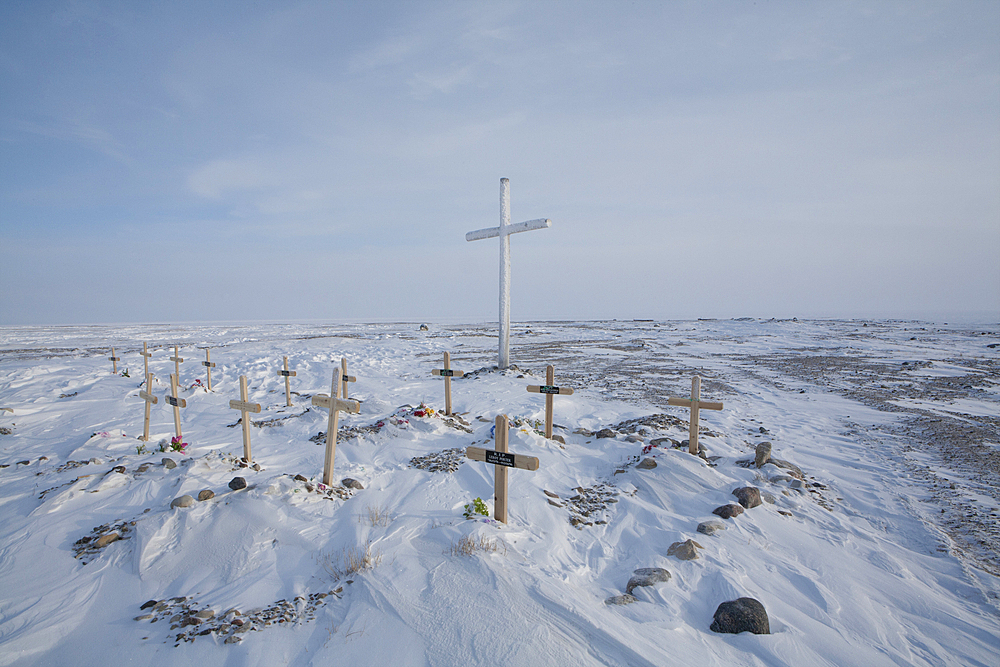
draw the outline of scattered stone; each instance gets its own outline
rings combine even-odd
[[[626,442],[638,443],[639,442],[645,442],[644,438],[637,434],[633,433],[626,437]]]
[[[148,471],[150,467],[150,463],[142,463],[136,470],[136,474],[140,474],[144,473]]]
[[[212,619],[215,615],[215,611],[208,609],[197,612],[195,615],[196,618],[203,619]]]
[[[699,523],[696,530],[700,533],[710,536],[719,531],[727,529],[723,522],[715,520],[710,520]]]
[[[607,438],[613,438],[617,435],[615,431],[609,428],[603,428],[596,432],[596,438],[600,439]]]
[[[428,331],[429,329],[428,325],[424,324],[421,324],[419,327],[419,331]]]
[[[649,444],[653,446],[660,447],[672,447],[677,445],[680,443],[678,441],[668,437],[661,437],[652,439]]]
[[[174,499],[171,503],[171,508],[185,508],[194,505],[195,500],[192,496],[185,494]]]
[[[762,467],[770,458],[772,448],[772,444],[769,442],[761,442],[756,446],[755,455],[755,464],[757,468]]]
[[[803,471],[796,465],[786,461],[772,457],[768,460],[774,464],[789,471],[788,474],[797,479],[804,480],[805,478]]]
[[[753,508],[762,504],[761,495],[759,489],[752,487],[741,487],[732,492],[742,506],[747,509]]]
[[[651,458],[645,458],[636,465],[636,469],[652,469],[657,467],[657,464],[655,460]]]
[[[463,463],[465,459],[465,449],[461,448],[455,448],[423,456],[411,458],[409,466],[434,472],[439,472],[452,473],[456,472]]]
[[[554,433],[551,439],[553,439],[552,440],[561,444],[564,445],[566,444],[565,438],[561,435],[555,434]]]
[[[624,595],[619,595],[610,597],[605,600],[605,605],[627,605],[638,601],[638,599],[630,594],[626,594]]]
[[[125,474],[126,472],[126,467],[124,466],[116,466],[110,471],[112,472],[121,474]]]
[[[198,501],[205,501],[214,498],[215,495],[213,490],[206,489],[199,492],[198,497]]]
[[[756,634],[770,634],[768,617],[764,607],[757,599],[743,597],[736,600],[721,603],[714,614],[714,620],[710,627],[713,632],[738,634],[746,631]]]
[[[102,548],[122,538],[117,532],[112,532],[101,536],[96,540],[95,545],[98,548]]]
[[[239,490],[243,489],[247,487],[247,483],[245,478],[237,476],[232,479],[227,486],[232,490]]]
[[[670,580],[671,576],[670,572],[663,568],[640,568],[635,570],[626,587],[626,593],[630,596],[635,588],[640,587],[652,586],[657,583],[666,582]]]
[[[548,503],[553,506],[561,508],[562,507],[564,507],[564,505],[551,498],[548,498]]]
[[[718,507],[711,512],[717,515],[724,519],[730,519],[743,513],[744,509],[741,505],[735,503],[732,503]]]
[[[150,600],[140,606],[140,610],[145,610],[158,604],[158,600]]]
[[[687,541],[673,543],[668,549],[667,555],[676,557],[681,560],[692,560],[700,558],[697,552],[697,548],[705,548],[692,539],[685,540]]]
[[[172,469],[177,467],[177,463],[170,458],[164,457],[161,462],[163,466],[167,469]]]
[[[772,493],[765,491],[761,491],[761,498],[765,503],[770,504],[776,504],[776,497]]]
[[[144,614],[146,615],[141,615],[134,618],[135,621],[142,621],[151,619],[155,615],[151,614]]]
[[[31,461],[27,460],[22,460],[24,461],[19,461],[15,464],[19,466],[22,465],[29,465]]]
[[[569,507],[571,525],[576,526],[594,525],[593,521],[596,517],[607,521],[607,515],[594,517],[608,510],[608,506],[618,502],[617,498],[618,492],[617,488],[611,485],[602,483],[587,488],[575,487],[576,494],[567,499],[563,499]]]
[[[579,435],[586,437],[592,437],[595,433],[592,431],[581,427],[574,430],[574,434]]]
[[[296,474],[294,478],[295,481],[306,482],[308,481],[306,477],[300,474]]]
[[[551,498],[557,498],[561,497],[557,494],[543,489],[543,493],[547,496]]]
[[[341,482],[342,486],[352,489],[359,490],[364,490],[362,483],[352,478],[344,478]]]

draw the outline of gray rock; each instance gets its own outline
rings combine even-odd
[[[243,489],[247,487],[247,481],[242,477],[235,477],[229,482],[228,487],[232,490],[239,490]]]
[[[627,442],[637,443],[638,442],[644,442],[644,437],[634,433],[627,436],[626,439]]]
[[[655,446],[674,446],[678,442],[668,437],[661,437],[652,439],[649,444]]]
[[[242,637],[235,634],[226,638],[224,642],[226,644],[238,644],[242,641]]]
[[[758,469],[769,461],[772,449],[772,444],[769,442],[761,442],[756,446],[755,459],[755,464]]]
[[[296,474],[294,478],[295,481],[298,481],[305,482],[309,480],[304,476],[300,474]]]
[[[787,461],[771,457],[770,462],[788,471],[788,474],[797,479],[801,480],[805,479],[803,471],[797,466]]]
[[[666,582],[670,580],[671,576],[670,572],[663,568],[640,568],[635,570],[626,587],[626,593],[630,596],[635,588],[640,587],[652,586],[657,583]]]
[[[102,548],[122,538],[118,532],[112,532],[101,536],[97,539],[95,544],[97,548]]]
[[[197,618],[204,619],[209,619],[215,617],[215,611],[208,609],[197,612],[195,615]]]
[[[624,595],[619,595],[610,597],[605,600],[605,605],[627,605],[638,601],[638,599],[628,593]]]
[[[553,434],[552,439],[551,437],[552,440],[564,445],[566,444],[565,439],[563,436],[557,434]]]
[[[652,469],[657,467],[657,464],[655,460],[651,458],[645,458],[636,465],[636,469]]]
[[[768,617],[764,606],[757,600],[746,597],[720,604],[715,613],[713,622],[710,627],[713,632],[738,634],[746,631],[756,634],[770,634]]]
[[[360,490],[364,490],[362,483],[352,478],[344,478],[341,482],[342,486],[352,489]]]
[[[776,504],[776,497],[772,494],[762,490],[761,495],[762,501],[768,504]]]
[[[205,501],[215,497],[214,490],[206,489],[199,492],[198,497],[198,501]]]
[[[761,495],[759,489],[752,487],[741,487],[732,492],[742,506],[747,509],[753,508],[762,504]]]
[[[616,432],[609,428],[603,428],[596,432],[596,438],[600,439],[605,438],[612,438],[616,437]]]
[[[744,509],[741,505],[735,503],[731,503],[714,509],[712,513],[724,519],[729,519],[743,513]]]
[[[126,472],[126,467],[124,466],[116,466],[112,468],[112,472],[113,472],[121,474],[125,474]]]
[[[690,538],[686,541],[673,543],[668,549],[667,555],[676,557],[681,560],[692,560],[700,558],[697,552],[697,548],[705,548]]]
[[[171,503],[171,508],[185,508],[194,505],[195,500],[192,496],[185,494],[174,499]]]
[[[697,527],[697,532],[707,535],[711,535],[722,530],[726,530],[726,526],[723,522],[715,520],[708,520],[710,521],[701,522]]]
[[[135,621],[140,621],[149,620],[153,618],[155,616],[152,614],[146,614],[135,617],[134,618]]]
[[[164,457],[161,462],[163,466],[167,469],[172,469],[177,467],[177,463],[170,458]]]

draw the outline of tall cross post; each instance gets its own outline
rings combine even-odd
[[[206,360],[201,364],[206,367],[207,377],[207,388],[210,392],[212,390],[211,369],[217,365],[210,360],[210,349],[206,347]]]
[[[552,440],[553,418],[553,395],[572,395],[575,391],[571,388],[554,386],[554,366],[548,365],[546,369],[546,386],[528,385],[527,391],[533,393],[540,393],[546,395],[546,408],[545,437]]]
[[[171,390],[171,395],[166,396],[166,402],[172,406],[174,411],[175,434],[179,440],[182,436],[180,418],[180,408],[186,407],[186,400],[178,397],[178,375],[170,374]]]
[[[240,400],[230,400],[229,405],[230,409],[236,409],[241,411],[241,416],[243,435],[244,459],[248,465],[252,460],[250,433],[250,425],[249,413],[259,413],[262,406],[258,403],[249,403],[248,398],[247,382],[245,375],[240,375]]]
[[[179,363],[181,363],[185,360],[179,356],[178,350],[178,346],[174,344],[174,356],[170,357],[170,360],[175,362],[175,374],[179,382]]]
[[[290,387],[289,376],[296,376],[296,371],[289,371],[288,364],[288,359],[286,355],[283,359],[284,369],[278,371],[279,376],[283,376],[286,390],[286,407],[292,406],[292,403],[290,399]]]
[[[341,362],[342,378],[342,395],[344,400],[348,399],[348,382],[356,382],[357,378],[354,376],[347,375],[347,365],[346,358],[342,358]]]
[[[158,398],[149,391],[140,390],[139,397],[145,401],[144,420],[144,428],[142,440],[147,443],[149,439],[149,429],[151,405],[157,404]],[[151,388],[152,378],[152,373],[147,373],[145,377],[147,389]]]
[[[445,379],[445,415],[451,415],[451,377],[464,377],[464,371],[451,369],[450,366],[450,354],[446,351],[444,355],[443,369],[436,369],[432,370],[432,374],[438,376],[443,376]]]
[[[117,375],[117,361],[121,359],[115,355],[114,347],[111,347],[111,357],[108,358],[113,362],[113,373]]]
[[[697,455],[699,451],[698,442],[699,410],[703,409],[714,410],[723,410],[723,402],[709,402],[700,400],[700,376],[693,376],[692,381],[691,399],[668,397],[668,405],[690,408],[689,433],[689,453]]]
[[[330,396],[320,394],[312,398],[312,404],[329,410],[327,438],[327,444],[324,463],[323,484],[332,485],[332,478],[334,465],[339,417],[340,411],[357,414],[360,410],[360,404],[356,401],[340,399],[340,390],[343,383],[341,379],[342,369],[339,371],[335,369],[333,375]]]
[[[143,341],[143,350],[140,354],[144,359],[144,375],[143,377],[147,379],[147,391],[151,391],[151,386],[152,385],[148,384],[150,375],[148,365],[149,359],[152,355],[147,348],[147,342]]]
[[[466,241],[470,241],[499,237],[500,241],[500,281],[499,304],[499,335],[498,368],[503,369],[509,368],[510,298],[510,276],[511,278],[509,236],[514,233],[529,231],[551,227],[551,219],[537,219],[515,224],[510,224],[510,203],[509,178],[500,178],[500,208],[501,218],[499,227],[488,228],[466,233]]]

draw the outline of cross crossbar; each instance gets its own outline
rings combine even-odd
[[[519,223],[506,225],[503,232],[505,235],[547,228],[551,227],[551,219],[536,219]],[[466,234],[466,240],[470,242],[472,241],[499,237],[501,232],[501,227],[492,227],[470,232]]]

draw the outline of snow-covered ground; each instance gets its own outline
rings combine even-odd
[[[991,665],[1000,655],[1000,553],[997,536],[1000,391],[998,329],[901,322],[736,320],[684,322],[534,322],[514,326],[511,371],[495,372],[495,325],[434,325],[420,332],[415,324],[12,327],[0,328],[0,409],[0,486],[0,665],[781,665]],[[539,458],[539,470],[510,470],[509,524],[462,516],[477,497],[493,507],[493,466],[461,458],[469,444],[491,448],[493,419],[502,412],[513,420],[509,450]],[[327,414],[309,399],[326,392],[344,356],[361,413],[341,416],[333,489],[320,487]],[[771,634],[717,634],[709,629],[718,604],[742,597],[757,598],[767,610]],[[694,373],[702,377],[702,400],[724,402],[724,410],[701,412],[703,458],[673,445],[687,439],[687,409],[667,406],[667,396],[686,396]],[[743,486],[756,486],[769,501],[729,520],[712,536],[695,531]],[[242,432],[229,400],[238,399],[240,374],[264,410],[252,418],[253,468],[241,467]],[[524,387],[544,383],[547,363],[574,395],[554,397],[557,443],[533,428],[544,416],[544,398]],[[174,412],[165,402],[175,343],[185,361],[181,364],[183,453],[169,451]],[[142,341],[149,343],[155,395],[149,444],[142,448]],[[453,381],[454,419],[443,419],[444,381],[431,375],[447,350],[456,369],[481,372]],[[611,606],[637,568],[665,568],[670,581],[634,589],[635,603]],[[746,465],[762,441],[772,442],[772,456],[800,467],[805,480],[796,480],[787,467]],[[280,360],[287,355],[292,370],[292,407],[286,407]],[[667,554],[672,544],[696,541],[694,561]],[[213,391],[196,385],[206,382],[203,347],[211,347]],[[186,508],[170,508],[175,497],[215,494]],[[111,345],[130,375],[111,374]],[[341,486],[345,477],[361,482],[362,490]],[[228,488],[238,475],[248,488]]]

